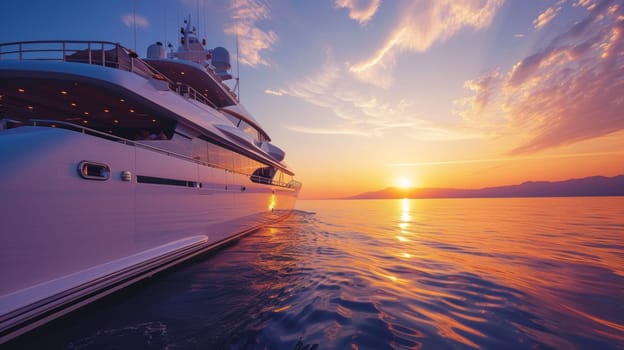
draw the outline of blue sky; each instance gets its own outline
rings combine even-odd
[[[145,56],[147,46],[157,41],[169,41],[175,46],[183,19],[190,15],[201,36],[205,36],[209,47],[225,46],[235,55],[238,33],[240,50],[241,101],[268,130],[274,141],[287,151],[287,159],[304,183],[304,197],[342,196],[408,181],[417,186],[479,187],[533,180],[558,180],[575,177],[624,173],[623,111],[624,107],[624,4],[614,0],[365,0],[301,1],[245,0],[227,1],[188,0],[80,1],[7,0],[2,4],[0,41],[60,39],[101,40],[119,42]]]

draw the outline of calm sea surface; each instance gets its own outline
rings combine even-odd
[[[100,301],[8,345],[13,348],[92,349],[512,349],[624,349],[624,197],[596,198],[579,198],[375,200],[345,201],[300,201],[297,213],[279,224],[259,230],[232,245]]]

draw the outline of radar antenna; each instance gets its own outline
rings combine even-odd
[[[132,13],[133,19],[132,17],[133,25],[133,29],[134,45],[134,49],[135,53],[137,51],[136,44],[137,37],[136,34],[137,25],[136,20],[136,1],[133,1],[132,6]]]
[[[239,36],[237,31],[236,40],[236,59],[237,63],[236,70],[237,70],[236,75],[236,81],[234,89],[238,102],[240,102],[240,78],[239,57]]]

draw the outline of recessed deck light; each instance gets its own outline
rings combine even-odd
[[[118,101],[122,102],[125,102],[125,99],[122,98]]]
[[[88,120],[83,120],[82,122],[85,124],[89,123],[88,122]]]
[[[136,111],[132,108],[130,109],[129,110],[130,113],[134,113]]]
[[[26,91],[22,88],[18,88],[18,92],[23,93]]]
[[[69,93],[67,91],[63,90],[60,92],[62,95],[66,95]]]
[[[85,115],[89,115],[89,112],[86,111],[82,113]]]
[[[33,108],[33,106],[27,106],[27,109],[32,110]]]
[[[119,122],[119,121],[115,119],[113,122],[113,123],[118,124]]]
[[[104,111],[105,113],[109,113],[111,111],[109,109],[105,108]]]
[[[153,121],[151,122],[156,123],[156,120],[154,119],[151,120]]]
[[[72,102],[71,105],[72,107],[76,107],[78,105],[74,102]]]

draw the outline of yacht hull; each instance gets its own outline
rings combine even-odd
[[[0,322],[0,344],[31,329],[146,277],[219,246],[265,225],[279,221],[292,212],[300,188],[253,182],[249,176],[209,165],[196,160],[159,150],[146,144],[94,137],[88,134],[59,128],[25,126],[0,132],[0,173],[4,179],[0,183],[0,210],[3,214],[0,238]],[[93,176],[83,168],[86,163],[107,169],[99,176]]]

